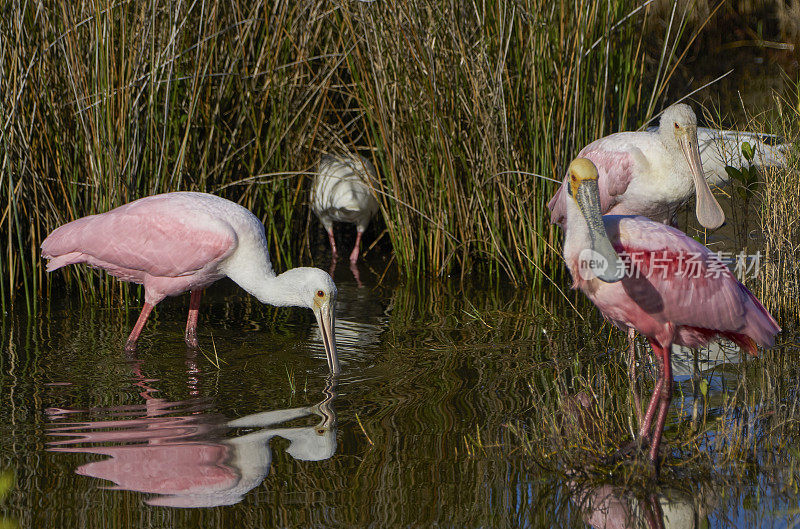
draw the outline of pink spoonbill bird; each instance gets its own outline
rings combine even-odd
[[[327,231],[334,259],[338,256],[333,231],[333,222],[344,222],[356,224],[357,232],[356,241],[350,257],[350,263],[356,263],[358,259],[362,235],[368,226],[371,219],[378,210],[378,203],[369,183],[377,179],[377,173],[372,163],[360,156],[339,157],[327,155],[321,159],[315,179],[312,186],[311,199],[312,209]]]
[[[187,345],[197,347],[197,321],[202,290],[217,280],[227,276],[263,303],[279,306],[298,306],[312,309],[319,325],[330,371],[339,373],[334,333],[335,307],[337,288],[329,275],[320,269],[305,267],[291,269],[277,276],[272,269],[263,225],[248,209],[218,196],[195,192],[173,192],[142,198],[102,214],[83,217],[55,229],[42,243],[42,255],[49,260],[46,268],[49,272],[70,264],[82,263],[101,269],[122,280],[144,285],[145,303],[126,344],[126,350],[134,350],[139,336],[154,306],[166,297],[190,291],[191,295],[185,338]]]
[[[600,199],[601,214],[626,215],[641,215],[662,223],[670,223],[678,209],[690,199],[692,195],[696,195],[696,216],[701,225],[712,230],[724,223],[724,213],[710,190],[704,174],[698,145],[696,116],[690,107],[684,104],[674,104],[662,113],[659,128],[655,131],[625,132],[615,133],[592,142],[581,150],[578,156],[592,161],[598,170],[599,178],[597,182]],[[552,222],[564,226],[568,201],[569,174],[548,204]]]
[[[723,224],[725,218],[723,211],[711,192],[704,174],[698,140],[698,132],[695,113],[687,104],[674,104],[663,111],[658,129],[648,131],[615,133],[592,142],[581,150],[577,156],[591,160],[598,170],[598,186],[601,214],[626,215],[642,215],[658,222],[674,224],[674,217],[680,207],[696,194],[696,215],[701,225],[712,230]],[[564,227],[568,199],[569,175],[547,205],[551,212],[551,221]],[[635,331],[631,328],[628,332],[629,373],[634,387],[635,345]],[[634,400],[638,403],[638,392]]]
[[[736,279],[715,253],[675,228],[638,216],[601,215],[601,199],[598,170],[590,160],[579,157],[570,164],[564,189],[566,222],[564,248],[564,258],[573,278],[573,287],[582,290],[606,318],[622,329],[632,328],[646,336],[661,366],[661,371],[639,432],[640,439],[650,442],[649,459],[656,466],[661,438],[672,393],[671,344],[699,347],[719,338],[729,339],[751,354],[757,353],[757,345],[772,346],[779,326],[751,292]]]

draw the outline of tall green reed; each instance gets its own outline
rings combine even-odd
[[[646,10],[637,2],[547,2],[532,0],[525,2],[495,1],[481,4],[452,2],[343,3],[337,13],[339,24],[354,44],[347,63],[363,113],[368,146],[373,149],[383,178],[379,190],[386,222],[400,268],[408,275],[466,273],[478,262],[486,262],[491,273],[519,281],[542,282],[558,256],[553,250],[558,234],[551,230],[545,205],[555,187],[536,174],[559,179],[565,166],[582,145],[603,134],[640,123],[636,120],[653,111],[682,47],[687,12],[676,12],[664,34],[664,49],[652,91],[647,87],[654,76],[647,64],[643,37],[653,26]]]
[[[679,56],[687,12],[676,10],[667,29],[655,23],[645,5],[631,0],[561,2],[493,0],[479,4],[456,2],[226,2],[109,2],[36,5],[15,0],[4,4],[0,21],[0,176],[0,238],[6,243],[0,258],[2,306],[24,298],[30,310],[47,283],[37,248],[51,229],[81,216],[101,212],[142,196],[171,190],[198,190],[218,193],[251,208],[265,223],[277,267],[291,266],[308,240],[307,179],[321,153],[333,150],[361,151],[375,160],[382,176],[377,185],[388,235],[399,267],[405,275],[465,273],[484,262],[493,275],[540,284],[560,267],[545,205],[555,186],[532,173],[558,178],[578,148],[600,134],[632,126],[658,106],[660,92]],[[69,283],[79,277],[83,296],[125,300],[126,288],[94,272],[75,268],[66,272]],[[649,33],[664,34],[664,56],[655,73],[646,60],[644,36]]]

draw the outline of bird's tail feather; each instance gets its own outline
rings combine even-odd
[[[85,254],[78,252],[72,252],[54,257],[44,256],[49,259],[46,268],[46,272],[51,272],[67,265],[85,262],[86,258]]]
[[[782,330],[777,322],[773,317],[763,306],[759,301],[749,290],[745,288],[747,294],[753,306],[754,311],[748,315],[748,329],[747,334],[753,338],[757,343],[765,347],[770,347],[774,345],[775,335]]]

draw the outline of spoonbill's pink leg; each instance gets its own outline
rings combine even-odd
[[[197,290],[192,290],[191,293],[187,324],[185,332],[185,341],[188,346],[192,348],[198,348],[197,331],[197,325],[200,302],[203,291],[204,290],[201,289]]]
[[[660,377],[654,388],[653,393],[646,412],[640,427],[639,437],[643,439],[648,439],[650,436],[650,432],[652,421],[656,411],[663,385],[663,381]]]
[[[651,341],[654,351],[662,360],[662,370],[659,382],[661,384],[660,397],[660,405],[654,431],[649,455],[651,462],[655,464],[658,460],[658,453],[668,410],[672,396],[672,390],[673,382],[671,364],[671,347],[663,347]]]
[[[633,327],[628,327],[628,340],[629,348],[628,352],[629,356],[628,363],[628,371],[629,377],[637,420],[639,425],[641,425],[643,419],[642,415],[641,404],[636,375],[636,361],[635,336],[636,332]]]
[[[334,259],[338,257],[338,253],[336,248],[335,237],[334,239],[333,229],[331,228],[328,232],[329,240],[333,257]]]
[[[655,386],[644,417],[640,424],[640,428],[639,437],[643,439],[649,439],[652,422],[659,405],[661,393],[663,389],[662,360],[658,352],[658,344],[654,344],[653,340],[649,340],[655,356],[657,373]]]
[[[125,346],[125,351],[135,351],[137,341],[141,332],[144,327],[154,306],[146,302],[143,307],[136,323],[130,334]]]
[[[354,247],[350,256],[350,263],[356,263],[358,259],[363,231],[359,230],[357,232],[357,236]]]
[[[357,285],[358,288],[362,288],[364,286],[360,279],[360,273],[356,263],[351,261],[350,265],[350,269],[356,281]]]

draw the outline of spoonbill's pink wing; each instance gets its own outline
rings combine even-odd
[[[56,450],[66,452],[87,453],[110,456],[109,458],[87,463],[75,469],[76,474],[112,481],[117,485],[111,489],[126,490],[162,494],[208,494],[229,489],[237,484],[238,476],[236,470],[226,463],[230,458],[230,450],[226,445],[208,442],[186,442],[173,444],[82,447]]]
[[[103,214],[84,217],[57,228],[42,243],[42,255],[50,259],[48,271],[70,264],[83,262],[106,269],[109,273],[129,280],[140,281],[142,272],[153,276],[174,277],[192,274],[225,258],[235,249],[237,242],[236,233],[226,221],[201,208],[184,203],[179,199],[157,196],[130,203]]]
[[[619,306],[633,302],[642,310],[657,319],[687,329],[679,330],[684,341],[694,341],[690,334],[695,331],[698,337],[707,340],[717,334],[730,338],[755,353],[755,342],[770,347],[774,342],[774,336],[780,329],[777,323],[750,291],[736,279],[717,254],[677,229],[640,217],[608,215],[604,217],[606,229],[617,252],[634,263],[634,276],[623,279],[624,298],[616,301]]]
[[[620,145],[611,141],[615,136],[611,136],[596,141],[582,149],[577,156],[591,160],[598,169],[598,186],[600,198],[601,213],[605,214],[617,204],[619,196],[623,195],[627,190],[628,186],[635,176],[635,169],[634,158],[630,152],[620,149]],[[551,222],[563,226],[566,222],[566,207],[568,178],[566,174],[562,184],[548,204],[551,214]]]

